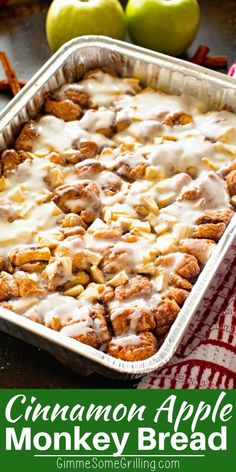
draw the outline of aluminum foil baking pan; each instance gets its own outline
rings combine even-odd
[[[46,92],[54,90],[67,82],[77,81],[88,69],[106,66],[124,76],[132,76],[140,78],[143,83],[156,87],[166,92],[177,94],[186,93],[202,100],[211,108],[220,109],[224,108],[236,112],[236,83],[233,79],[186,62],[105,37],[88,36],[75,39],[65,45],[46,63],[4,110],[0,117],[0,151],[12,145],[22,123],[36,116],[40,110]],[[187,327],[191,321],[218,269],[233,242],[236,235],[236,215],[231,222],[199,277],[163,344],[157,353],[146,361],[131,362],[121,361],[91,347],[5,309],[1,308],[0,317],[0,329],[7,333],[37,346],[49,352],[67,366],[80,373],[87,373],[94,371],[107,376],[119,379],[137,378],[163,366],[168,362],[176,350]]]

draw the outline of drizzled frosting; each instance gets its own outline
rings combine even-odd
[[[0,255],[6,259],[9,252],[16,247],[39,242],[47,237],[58,236],[57,247],[68,252],[65,257],[74,258],[78,253],[97,261],[89,264],[100,270],[102,260],[105,267],[102,283],[92,282],[77,299],[57,293],[49,294],[26,312],[28,317],[35,317],[42,323],[50,325],[55,317],[60,319],[62,333],[74,337],[100,330],[100,321],[91,317],[91,308],[96,297],[91,297],[92,285],[97,283],[101,294],[115,274],[124,270],[128,279],[140,273],[152,280],[151,295],[144,297],[138,294],[132,301],[113,302],[111,321],[127,307],[135,308],[131,315],[130,332],[112,341],[120,346],[138,345],[141,341],[136,332],[136,326],[145,305],[151,308],[169,289],[169,277],[183,260],[183,254],[178,250],[182,243],[202,252],[201,263],[206,263],[213,245],[192,238],[197,219],[208,211],[226,210],[230,205],[229,191],[219,173],[236,157],[236,119],[234,114],[226,111],[207,111],[203,104],[187,96],[168,95],[150,88],[145,89],[138,93],[137,81],[115,77],[98,70],[79,83],[66,85],[56,94],[57,99],[64,100],[68,90],[88,93],[91,108],[84,110],[81,119],[66,122],[56,116],[46,115],[33,123],[36,131],[31,157],[17,167],[13,173],[5,178],[0,195],[0,214],[6,214],[7,204],[14,221],[9,221],[4,217],[1,222],[0,240],[2,244]],[[70,212],[78,212],[78,208],[92,212],[96,203],[96,213],[83,234],[65,240],[61,232],[60,220],[64,215],[62,211],[50,198],[39,203],[39,199],[58,188],[49,189],[49,174],[56,169],[63,177],[63,184],[70,185],[91,181],[97,185],[98,193],[89,199],[71,196],[67,200],[67,207]],[[50,152],[77,151],[84,142],[97,143],[97,154],[91,158],[82,157],[75,168],[73,164],[54,164],[50,158]],[[154,267],[154,260],[161,254],[171,254],[171,264]],[[185,113],[190,118],[185,125],[173,120],[172,127],[167,117]],[[118,236],[101,236],[102,231],[106,232],[113,224],[122,229]],[[103,164],[97,172],[91,170],[95,163]],[[121,132],[115,127],[123,121],[124,125]],[[188,192],[197,194],[195,198],[187,198]],[[163,282],[161,286],[157,279],[163,273]],[[140,173],[135,178],[135,172],[139,167]],[[96,230],[100,232],[100,237],[96,237]],[[80,169],[85,166],[84,176]],[[62,285],[70,280],[65,278]]]

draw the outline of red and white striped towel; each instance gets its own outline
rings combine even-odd
[[[138,388],[143,389],[165,389],[169,388],[178,389],[232,389],[236,388],[236,244],[231,249],[223,263],[221,268],[210,287],[202,305],[196,314],[185,335],[180,346],[171,361],[163,368],[144,377],[138,384]]]

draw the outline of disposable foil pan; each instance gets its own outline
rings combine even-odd
[[[16,136],[24,122],[37,115],[42,105],[45,93],[56,89],[65,83],[76,81],[89,69],[99,67],[106,66],[124,76],[132,76],[140,78],[143,84],[147,84],[158,88],[166,92],[177,94],[186,93],[202,100],[212,108],[219,109],[225,108],[236,113],[236,84],[234,80],[215,72],[210,72],[198,66],[186,62],[105,37],[85,36],[71,41],[61,48],[35,75],[18,95],[13,99],[0,116],[0,151],[12,145]],[[155,355],[145,361],[131,362],[121,361],[91,347],[41,325],[3,308],[0,311],[0,329],[5,332],[39,347],[47,351],[69,367],[78,372],[84,374],[95,371],[106,376],[119,379],[138,378],[165,365],[173,355],[188,325],[193,319],[195,313],[226,254],[231,246],[236,235],[236,215],[231,222],[199,277],[162,346]]]

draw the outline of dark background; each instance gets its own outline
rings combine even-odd
[[[0,332],[0,388],[132,388],[135,382],[118,382],[104,378],[95,374],[85,377],[77,375],[66,369],[47,353],[32,346],[4,334]],[[19,3],[13,3],[5,7],[0,7],[0,49],[8,54],[16,70],[18,78],[29,79],[50,56],[50,52],[46,41],[44,29],[47,8],[50,2],[46,0],[36,1],[24,0]],[[189,51],[191,55],[200,44],[206,44],[210,49],[211,54],[227,54],[230,65],[236,57],[236,0],[199,0],[202,16],[201,27],[196,39]],[[10,99],[10,95],[0,93],[0,109],[4,107]],[[3,77],[3,72],[0,67],[0,77]],[[122,1],[123,6],[128,2]]]

